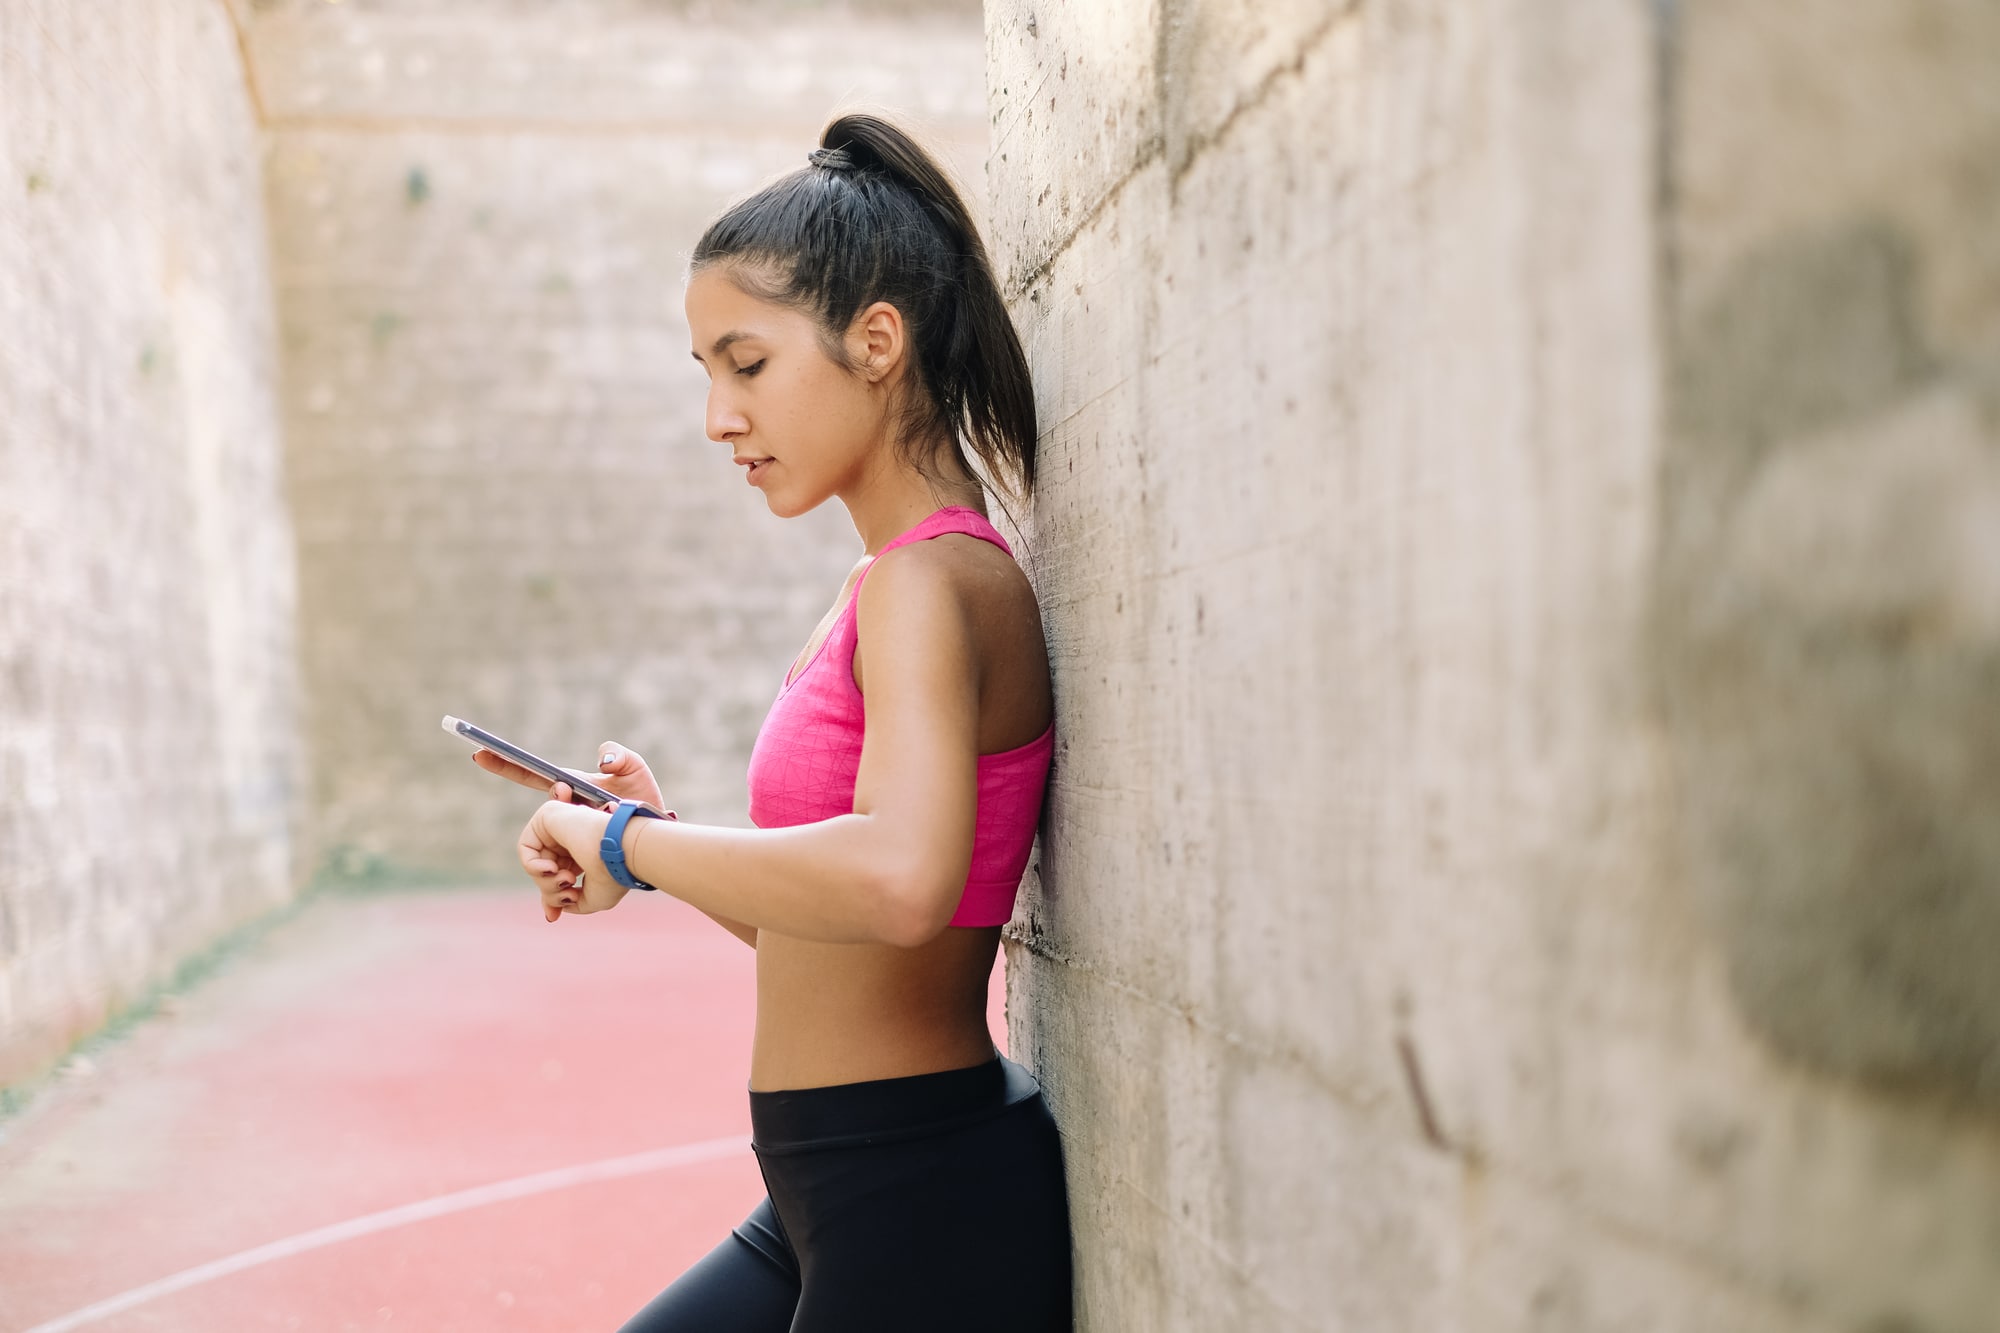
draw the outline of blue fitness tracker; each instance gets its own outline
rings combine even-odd
[[[600,858],[613,879],[626,888],[652,891],[656,887],[635,878],[627,867],[622,842],[627,825],[635,815],[653,818],[675,819],[673,812],[662,812],[643,802],[627,799],[617,804],[603,833],[600,845]]]

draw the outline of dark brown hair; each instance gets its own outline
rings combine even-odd
[[[903,440],[911,463],[927,476],[934,475],[927,447],[946,442],[970,473],[962,445],[968,443],[998,487],[1027,496],[1035,480],[1036,424],[1027,363],[972,218],[943,169],[907,133],[877,116],[852,113],[829,123],[808,163],[726,210],[704,233],[691,256],[692,272],[726,261],[751,294],[804,310],[815,319],[830,354],[844,362],[842,338],[858,313],[877,300],[894,305],[903,317],[913,352],[912,390],[904,404]]]

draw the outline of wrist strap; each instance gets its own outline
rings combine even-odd
[[[626,888],[652,891],[656,887],[635,878],[627,867],[622,843],[626,828],[634,816],[653,818],[676,819],[673,811],[662,812],[645,803],[629,799],[620,801],[614,810],[601,838],[600,858],[613,879]]]

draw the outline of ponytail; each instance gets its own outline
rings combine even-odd
[[[1028,365],[971,215],[943,169],[907,133],[877,116],[853,113],[829,123],[808,163],[727,210],[701,237],[691,259],[694,272],[723,261],[745,267],[738,279],[757,284],[755,294],[810,312],[831,351],[863,308],[879,300],[897,307],[909,332],[916,390],[904,405],[904,443],[919,471],[932,475],[927,446],[945,442],[969,472],[962,445],[969,444],[997,489],[1026,498],[1035,481],[1036,423]]]

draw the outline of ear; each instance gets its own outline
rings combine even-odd
[[[864,379],[872,383],[879,383],[889,378],[902,366],[908,351],[906,326],[899,310],[888,302],[878,301],[861,311],[850,328],[847,338],[850,359]]]

